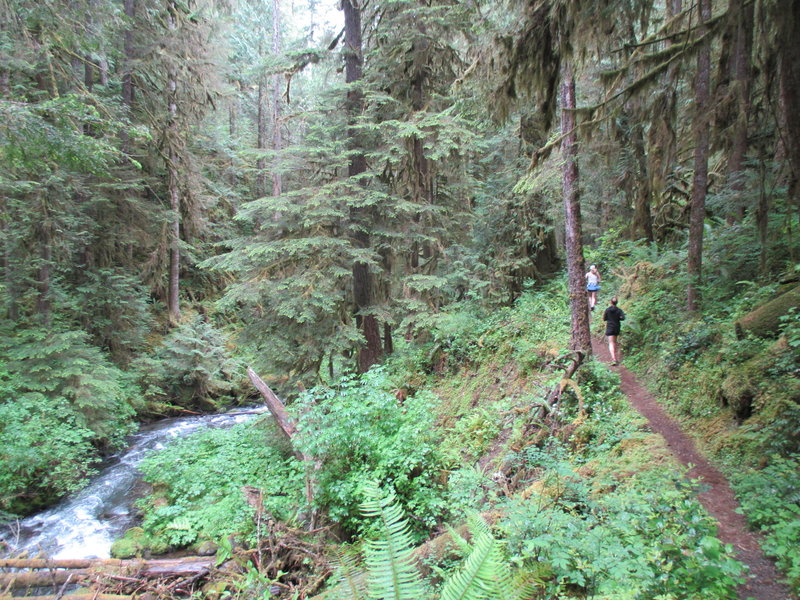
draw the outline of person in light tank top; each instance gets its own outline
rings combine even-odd
[[[587,290],[589,297],[589,302],[590,310],[594,311],[597,301],[597,293],[600,289],[600,285],[601,277],[596,265],[592,264],[585,276],[587,281]]]

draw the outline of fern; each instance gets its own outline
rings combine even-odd
[[[373,484],[366,488],[367,501],[360,506],[365,516],[378,519],[379,539],[367,542],[366,551],[368,598],[372,600],[421,600],[426,597],[423,588],[423,583],[414,562],[412,540],[403,511],[393,495],[383,496],[379,488]],[[456,542],[468,556],[460,570],[447,579],[441,593],[441,600],[520,600],[531,597],[534,591],[532,585],[512,581],[510,569],[503,553],[501,543],[495,539],[488,524],[477,515],[471,515],[468,520],[473,539],[472,546],[454,530],[450,530]],[[348,597],[352,600],[360,600],[357,590],[353,589]],[[339,576],[339,587],[349,586],[350,582]]]
[[[393,495],[383,496],[378,486],[371,485],[366,488],[367,499],[360,507],[365,516],[377,519],[381,538],[367,542],[365,551],[368,575],[368,597],[372,600],[419,600],[424,597],[422,582],[413,558],[413,543],[408,523],[399,504],[396,503]]]
[[[332,564],[335,569],[337,584],[334,597],[337,600],[362,600],[366,598],[366,574],[357,557],[351,554],[339,551],[336,551],[336,557]]]
[[[498,592],[502,582],[496,576],[502,572],[501,559],[497,542],[491,534],[481,533],[474,538],[473,550],[466,560],[462,568],[447,580],[442,590],[441,596],[442,600],[487,600],[491,598],[500,598]]]

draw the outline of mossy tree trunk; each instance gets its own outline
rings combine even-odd
[[[571,313],[571,349],[582,352],[586,355],[592,354],[588,308],[588,300],[584,282],[585,264],[582,243],[582,228],[580,199],[578,186],[579,174],[577,159],[577,137],[575,131],[575,109],[576,105],[575,82],[571,65],[566,65],[563,70],[563,78],[561,86],[561,109],[562,151],[564,162],[562,182],[565,217],[566,249]]]

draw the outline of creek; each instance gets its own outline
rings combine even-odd
[[[109,458],[88,486],[49,509],[13,523],[0,531],[0,547],[7,544],[9,548],[5,553],[12,557],[26,551],[29,557],[40,553],[54,559],[108,558],[112,543],[137,521],[133,504],[136,499],[135,489],[142,478],[137,467],[148,452],[164,448],[172,441],[203,429],[228,427],[252,418],[267,408],[258,407],[254,409],[242,409],[223,414],[170,418],[143,427],[130,437],[127,449]]]

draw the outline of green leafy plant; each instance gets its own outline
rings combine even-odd
[[[713,523],[703,511],[690,488],[662,473],[650,472],[638,482],[598,497],[592,495],[589,482],[577,475],[572,465],[561,462],[551,467],[541,476],[541,491],[527,501],[510,500],[498,528],[506,535],[512,562],[541,582],[543,593],[567,598],[592,596],[616,598],[685,596],[713,600],[735,597],[735,589],[740,580],[741,565],[730,557],[732,550],[716,540]]]
[[[733,480],[736,491],[741,499],[742,509],[751,525],[761,530],[766,538],[764,545],[765,551],[776,559],[778,565],[787,575],[789,581],[795,591],[800,591],[800,454],[786,457],[772,456],[768,465],[760,471],[740,473]]]
[[[167,542],[173,548],[184,547],[201,539],[219,540],[231,534],[247,538],[255,534],[255,507],[248,502],[244,487],[260,490],[263,503],[261,509],[284,521],[292,522],[301,503],[303,478],[301,466],[272,435],[271,424],[245,423],[230,428],[206,431],[177,441],[161,451],[147,456],[140,468],[146,480],[153,486],[153,493],[138,503],[144,514],[142,526],[145,532]]]
[[[432,592],[421,577],[413,555],[414,548],[408,520],[393,493],[385,494],[376,484],[368,483],[364,486],[365,501],[361,505],[361,512],[372,521],[370,526],[371,536],[365,543],[364,554],[366,569],[360,569],[353,557],[340,563],[337,577],[339,590],[333,590],[336,597],[351,600],[422,600],[433,596]],[[478,516],[470,520],[473,531],[472,543],[459,539],[467,555],[462,565],[446,578],[438,597],[442,600],[519,600],[530,596],[532,587],[513,583],[509,564],[504,555],[502,544],[493,536],[489,528]]]
[[[314,501],[326,510],[329,517],[352,532],[358,531],[363,523],[363,515],[356,509],[363,500],[363,485],[370,480],[394,487],[402,506],[417,518],[416,525],[420,529],[432,526],[445,511],[440,473],[444,459],[438,444],[438,434],[433,422],[436,397],[428,393],[418,393],[400,402],[391,392],[392,384],[383,369],[374,369],[360,378],[344,378],[337,387],[316,388],[303,395],[292,406],[298,417],[297,447],[320,463],[320,470],[315,474],[319,486]]]

